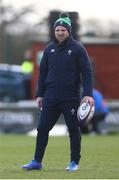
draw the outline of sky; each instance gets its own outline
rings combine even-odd
[[[73,11],[77,11],[79,14],[81,20],[85,20],[93,18],[97,18],[100,20],[105,21],[119,21],[119,0],[2,0],[3,4],[8,4],[12,5],[17,9],[19,9],[28,5],[32,4],[34,5],[35,3],[35,8],[38,16],[42,17],[40,18],[47,16],[50,10],[54,10]],[[36,17],[37,16],[34,16],[34,20]]]

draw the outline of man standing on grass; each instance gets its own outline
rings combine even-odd
[[[42,169],[42,163],[46,147],[48,142],[49,132],[53,127],[57,121],[61,113],[63,113],[66,124],[68,128],[69,135],[70,141],[70,147],[71,153],[70,158],[70,162],[66,170],[70,171],[74,171],[78,169],[81,155],[80,153],[81,149],[81,134],[79,124],[77,117],[77,110],[80,104],[81,99],[80,98],[80,94],[81,94],[80,90],[81,84],[83,87],[83,97],[82,101],[88,101],[92,104],[94,104],[94,101],[92,97],[92,72],[88,56],[86,51],[82,44],[72,38],[71,33],[71,21],[69,17],[68,13],[61,13],[59,19],[55,22],[54,27],[54,31],[55,37],[54,41],[49,44],[46,48],[40,65],[40,70],[38,82],[36,95],[38,104],[42,110],[37,129],[36,149],[35,150],[34,158],[31,162],[27,164],[22,166],[22,169],[29,170],[37,169],[40,170]]]

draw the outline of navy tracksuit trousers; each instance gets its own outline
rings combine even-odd
[[[37,133],[36,146],[34,158],[36,160],[39,162],[43,162],[42,161],[47,144],[48,140],[49,132],[53,127],[57,121],[61,113],[63,113],[66,125],[67,125],[68,130],[70,139],[70,143],[71,157],[70,161],[75,161],[78,165],[80,158],[81,140],[81,135],[80,128],[78,123],[77,114],[77,109],[79,105],[79,101],[77,100],[65,100],[65,101],[57,99],[52,99],[44,98],[43,103],[43,108],[41,114],[39,118],[39,123],[37,129],[38,132]]]

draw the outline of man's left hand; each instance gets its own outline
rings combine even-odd
[[[84,96],[84,97],[81,102],[81,103],[84,102],[88,101],[92,106],[95,105],[95,101],[94,100],[91,96]]]

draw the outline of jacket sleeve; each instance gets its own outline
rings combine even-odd
[[[48,69],[48,56],[47,49],[45,49],[42,59],[40,64],[39,71],[39,75],[37,84],[36,89],[36,97],[44,97],[45,89],[45,80],[47,75]]]
[[[80,47],[79,57],[80,55],[79,59],[80,63],[80,68],[82,83],[83,88],[83,92],[82,96],[84,97],[85,96],[91,96],[92,98],[93,94],[92,96],[93,86],[93,76],[91,63],[87,52],[84,46],[82,44]]]

